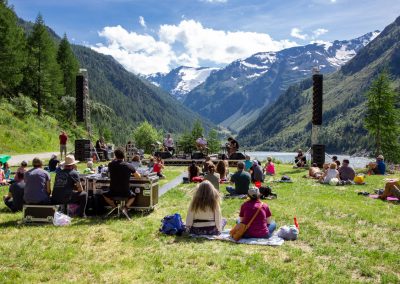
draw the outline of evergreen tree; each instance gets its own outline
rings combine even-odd
[[[396,99],[396,94],[391,87],[389,78],[387,72],[384,71],[373,81],[369,90],[367,93],[367,110],[365,120],[365,126],[374,140],[375,144],[375,155],[384,154],[389,161],[398,161],[399,157],[399,117],[395,107]]]
[[[218,137],[218,132],[214,129],[213,129],[209,132],[208,137],[208,143],[209,153],[218,153],[220,150],[221,146],[220,141]]]
[[[59,45],[57,55],[57,61],[60,66],[62,73],[63,79],[63,83],[65,90],[65,94],[68,96],[75,96],[75,92],[76,76],[79,70],[79,64],[73,53],[70,45],[67,38],[66,34],[65,34]]]
[[[20,84],[23,78],[22,71],[25,65],[26,51],[26,42],[23,30],[17,24],[17,18],[15,14],[7,5],[7,1],[3,0],[0,0],[0,64],[1,68],[0,77],[0,97],[9,96],[17,92],[17,88]]]
[[[39,14],[35,22],[32,33],[28,36],[28,65],[25,71],[25,92],[35,99],[37,103],[38,115],[41,115],[43,106],[54,109],[60,104],[61,98],[65,94],[62,82],[62,76],[60,68],[56,60],[56,50],[55,45],[50,36],[44,24],[43,17]]]
[[[202,136],[204,131],[201,121],[197,119],[194,123],[191,133],[192,137],[192,141],[193,145],[195,145],[195,141],[200,137]]]

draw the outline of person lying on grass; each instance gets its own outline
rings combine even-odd
[[[256,187],[251,187],[248,191],[249,200],[243,203],[240,210],[239,219],[241,223],[248,224],[261,205],[261,208],[257,215],[245,233],[243,238],[267,238],[271,237],[273,233],[276,228],[276,223],[272,219],[272,214],[269,207],[266,203],[261,202],[259,189]]]
[[[380,195],[378,197],[379,199],[386,200],[388,196],[389,197],[396,197],[400,199],[400,184],[399,179],[390,179],[386,181],[384,192]]]
[[[221,233],[226,222],[222,217],[220,203],[221,198],[218,190],[208,181],[203,181],[196,189],[188,210],[186,221],[186,226],[189,233],[200,235],[218,235]]]
[[[313,163],[311,167],[309,169],[309,177],[316,179],[320,179],[323,175],[323,173],[316,163]]]

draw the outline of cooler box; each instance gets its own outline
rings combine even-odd
[[[57,212],[59,208],[59,205],[23,205],[23,222],[27,223],[32,222],[43,222],[52,223],[53,221],[55,212]]]

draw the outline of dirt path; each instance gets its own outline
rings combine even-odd
[[[31,165],[33,158],[37,157],[41,159],[50,159],[52,154],[60,155],[56,152],[48,152],[46,153],[27,154],[17,155],[13,155],[9,161],[8,162],[10,166],[19,166],[22,161],[25,160],[28,162],[28,165]]]

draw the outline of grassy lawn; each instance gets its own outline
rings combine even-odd
[[[185,218],[194,185],[181,185],[162,196],[157,209],[149,215],[134,214],[132,221],[111,219],[104,221],[99,218],[75,219],[70,227],[38,226],[17,225],[22,215],[10,213],[0,204],[0,283],[38,282],[121,283],[225,283],[260,283],[266,281],[274,283],[334,283],[367,282],[400,283],[400,218],[400,206],[356,195],[357,191],[372,191],[383,186],[383,178],[378,176],[367,177],[367,185],[336,187],[321,185],[302,177],[306,171],[293,169],[287,165],[277,165],[278,177],[284,174],[291,176],[295,183],[291,184],[273,183],[273,191],[278,194],[278,199],[268,201],[274,218],[278,225],[292,224],[296,214],[301,230],[298,241],[284,243],[282,247],[274,247],[239,245],[227,242],[198,240],[187,237],[172,237],[159,234],[160,221],[164,216],[177,212]],[[223,216],[228,219],[228,227],[232,226],[237,216],[242,200],[229,199],[222,202]],[[170,168],[166,170],[167,180],[162,180],[162,184],[180,174],[183,168]],[[0,191],[3,195],[7,189],[2,187]],[[226,192],[223,185],[222,192]]]

